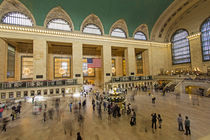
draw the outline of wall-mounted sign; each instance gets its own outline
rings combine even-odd
[[[75,77],[81,77],[81,74],[75,74]]]
[[[110,76],[111,74],[110,73],[106,73],[106,76]]]

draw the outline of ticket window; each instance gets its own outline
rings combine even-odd
[[[33,89],[31,92],[31,96],[34,96],[35,95],[35,91]]]
[[[48,91],[47,93],[47,89],[44,90],[44,95],[47,95]]]
[[[6,93],[1,93],[1,99],[6,99]]]
[[[53,94],[54,90],[52,89],[50,89],[50,94]]]
[[[16,93],[16,97],[19,98],[21,97],[21,91],[17,91]]]
[[[9,92],[9,98],[14,98],[14,93],[13,92]]]
[[[41,90],[37,90],[37,95],[41,95]]]
[[[56,94],[59,94],[59,89],[56,89]]]
[[[65,88],[62,88],[61,90],[63,95],[65,92]]]
[[[28,96],[28,91],[24,91],[24,97]]]

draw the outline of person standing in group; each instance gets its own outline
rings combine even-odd
[[[156,130],[156,126],[157,118],[156,113],[154,113],[150,116],[152,116],[152,129],[155,124],[155,128]]]
[[[184,131],[183,126],[183,120],[181,115],[180,113],[177,119],[178,125],[178,130],[180,131]]]
[[[82,140],[82,138],[80,134],[80,132],[78,132],[77,135],[77,140]]]
[[[188,116],[186,116],[185,119],[185,132],[186,130],[185,135],[189,135],[187,134],[191,135],[190,126],[190,119],[189,121]]]
[[[158,119],[159,127],[161,130],[162,119],[160,114],[158,114],[158,118],[156,119]]]

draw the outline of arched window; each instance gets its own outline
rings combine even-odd
[[[33,26],[32,20],[26,15],[18,12],[10,12],[6,14],[5,14],[1,20],[2,23],[7,24],[17,25],[26,26]]]
[[[139,31],[135,33],[134,38],[134,39],[139,40],[147,40],[146,36],[143,32]]]
[[[63,19],[53,19],[49,21],[47,25],[47,28],[52,29],[61,30],[68,31],[72,31],[71,27],[70,26],[67,21],[66,21]]]
[[[94,24],[89,24],[84,27],[82,32],[85,33],[94,34],[98,35],[102,35],[102,33],[99,27]]]
[[[202,45],[203,59],[205,61],[210,60],[210,18],[208,18],[201,26],[201,41]]]
[[[111,33],[111,36],[116,37],[126,38],[126,34],[123,30],[119,28],[115,28]]]
[[[188,36],[188,32],[185,30],[178,30],[172,37],[172,58],[173,64],[175,64],[190,63],[191,61],[190,56],[190,52],[189,41],[187,37]]]

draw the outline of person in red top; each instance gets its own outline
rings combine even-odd
[[[2,118],[4,109],[2,108],[4,107],[0,107],[0,120]]]

